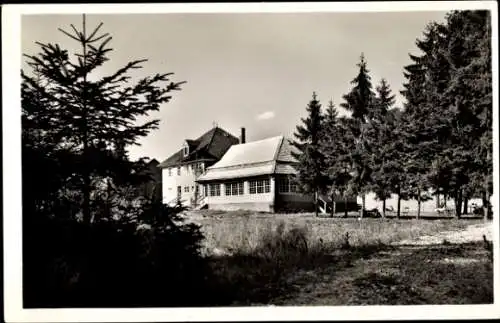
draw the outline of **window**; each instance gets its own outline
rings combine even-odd
[[[288,178],[289,177],[284,177],[279,179],[279,183],[278,187],[279,193],[286,193],[290,192],[290,182]]]
[[[278,187],[279,193],[296,193],[298,190],[297,184],[294,181],[288,177],[281,177],[283,178],[279,178]]]
[[[250,194],[254,194],[269,193],[270,191],[270,183],[269,179],[265,179],[263,180],[257,180],[251,181],[249,182],[250,186]]]
[[[187,143],[183,146],[183,156],[186,157],[189,153],[189,147]]]
[[[170,168],[168,168],[168,176],[172,176],[172,169]]]
[[[220,196],[220,184],[209,184],[209,190],[210,196]]]
[[[195,174],[199,174],[203,173],[203,165],[202,163],[198,163],[193,165],[193,171]]]
[[[180,176],[181,174],[181,167],[177,167],[177,175]]]
[[[189,186],[185,186],[184,188],[184,192],[189,192]]]
[[[244,187],[243,182],[236,182],[232,183],[226,183],[225,186],[225,193],[227,196],[234,195],[243,195],[244,193]]]

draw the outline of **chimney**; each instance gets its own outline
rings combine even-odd
[[[246,132],[244,127],[242,127],[241,130],[240,140],[240,144],[242,144],[246,143]]]

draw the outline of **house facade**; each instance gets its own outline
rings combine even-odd
[[[190,207],[200,207],[204,205],[204,192],[196,181],[199,176],[205,172],[206,168],[217,162],[227,151],[231,146],[245,141],[245,129],[241,128],[241,138],[239,139],[223,129],[216,126],[202,135],[198,138],[194,140],[186,139],[178,151],[158,165],[162,172],[162,187],[163,203],[173,205],[181,201],[183,205]]]
[[[197,183],[203,185],[207,205],[209,209],[230,210],[242,209],[269,212],[286,212],[309,211],[314,208],[313,196],[300,193],[292,178],[297,173],[293,166],[296,162],[291,154],[293,148],[287,139],[282,136],[278,136],[262,140],[231,146],[221,160],[206,169],[205,173],[197,179]]]

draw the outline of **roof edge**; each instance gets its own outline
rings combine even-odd
[[[272,173],[274,174],[276,170],[277,164],[277,159],[282,147],[284,141],[284,137],[282,134],[280,137],[280,144],[279,142],[278,147],[275,152],[273,160],[274,162]]]
[[[206,171],[213,170],[228,170],[241,167],[244,166],[250,166],[263,165],[275,161],[273,160],[268,160],[266,161],[259,162],[240,164],[235,165],[220,167],[215,167],[211,166],[206,169]]]

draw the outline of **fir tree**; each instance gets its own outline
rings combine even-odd
[[[409,179],[410,192],[420,200],[420,193],[428,184],[433,186],[437,195],[452,196],[455,201],[455,214],[459,218],[462,212],[461,204],[474,194],[473,189],[480,187],[476,181],[489,182],[491,171],[490,145],[491,115],[491,90],[490,47],[488,13],[479,11],[456,11],[448,14],[444,24],[432,23],[427,26],[422,40],[417,40],[417,45],[422,52],[421,56],[411,56],[414,63],[406,68],[408,81],[403,92],[407,100],[405,112],[406,119],[405,130],[409,144],[406,151],[406,162]],[[484,205],[488,205],[489,185],[485,184],[483,189]]]
[[[393,170],[387,166],[391,160],[388,158],[393,158],[391,150],[393,147],[392,145],[395,139],[393,135],[395,126],[394,121],[394,117],[390,111],[395,102],[395,96],[391,94],[391,90],[386,80],[382,79],[379,86],[376,87],[377,94],[375,107],[373,110],[371,118],[371,128],[369,134],[372,138],[371,142],[375,147],[376,152],[372,156],[372,165],[373,169],[371,189],[375,192],[377,198],[382,201],[382,213],[385,218],[386,204],[386,199],[391,197],[393,185]]]
[[[367,132],[369,127],[368,122],[374,109],[374,95],[367,65],[363,53],[360,58],[360,62],[357,65],[359,69],[358,74],[351,82],[354,86],[348,94],[343,95],[343,102],[339,105],[344,109],[351,112],[351,116],[354,121],[350,128],[355,144],[351,152],[352,172],[350,183],[350,187],[355,194],[361,194],[362,200],[361,217],[363,217],[365,208],[365,194],[370,190],[371,166],[370,156],[372,147]]]
[[[302,125],[298,125],[294,134],[295,139],[290,143],[299,151],[291,153],[298,162],[296,167],[298,172],[297,178],[300,185],[301,190],[306,193],[313,193],[315,202],[315,215],[318,216],[318,200],[320,192],[325,188],[325,178],[323,174],[324,162],[324,157],[321,150],[320,143],[321,131],[323,124],[324,116],[321,112],[321,105],[314,92],[313,96],[306,109],[308,114],[307,118],[302,118]]]
[[[114,73],[94,81],[90,77],[94,71],[108,61],[107,55],[112,49],[108,47],[111,37],[107,34],[98,34],[102,24],[89,32],[84,14],[81,31],[71,24],[72,32],[60,29],[63,33],[80,45],[81,51],[73,57],[58,45],[38,43],[41,49],[38,55],[26,55],[29,65],[33,67],[38,75],[34,76],[22,71],[23,93],[35,93],[37,98],[46,103],[43,110],[36,112],[29,105],[25,105],[25,122],[36,120],[43,133],[49,131],[52,137],[64,149],[71,152],[74,157],[71,163],[66,164],[66,168],[72,168],[70,181],[81,193],[83,222],[90,223],[93,216],[91,210],[91,194],[100,178],[112,178],[122,182],[135,181],[133,174],[139,174],[145,160],[133,163],[125,160],[117,161],[112,153],[114,149],[137,144],[138,138],[145,136],[152,130],[157,128],[160,120],[151,120],[141,124],[136,122],[136,118],[158,110],[161,105],[170,101],[172,91],[179,90],[182,82],[170,82],[171,73],[158,74],[141,79],[134,85],[128,85],[130,78],[127,73],[134,69],[139,69],[146,60],[135,60],[128,63]],[[39,75],[44,79],[44,85],[37,80]],[[41,113],[45,114],[46,118],[38,119]],[[42,121],[48,118],[50,122]]]
[[[320,144],[321,150],[325,158],[325,163],[324,174],[328,181],[331,200],[332,200],[331,215],[333,217],[336,211],[336,201],[340,195],[346,195],[348,168],[346,168],[346,164],[348,161],[348,151],[346,148],[346,141],[348,140],[342,130],[342,125],[338,122],[342,122],[344,120],[339,120],[337,110],[332,100],[331,99],[326,110],[324,123],[323,124]]]
[[[125,146],[134,144],[158,125],[158,120],[140,123],[135,118],[147,115],[172,99],[169,92],[179,89],[180,83],[169,82],[170,74],[160,74],[140,80],[134,85],[128,82],[127,71],[139,67],[143,60],[131,62],[111,75],[92,81],[90,73],[106,62],[110,37],[97,34],[102,24],[87,34],[84,15],[82,31],[72,26],[74,33],[63,32],[81,44],[82,50],[74,59],[58,45],[40,43],[41,53],[26,57],[35,73],[22,71],[21,98],[22,111],[23,213],[23,303],[25,307],[67,307],[194,306],[212,301],[203,292],[207,270],[200,254],[202,235],[197,224],[183,224],[178,214],[183,208],[170,208],[160,203],[144,202],[135,207],[130,199],[135,195],[134,186],[145,179],[142,175],[143,161],[130,161]],[[107,195],[112,185],[115,190],[111,197]],[[170,288],[175,293],[163,293]]]

